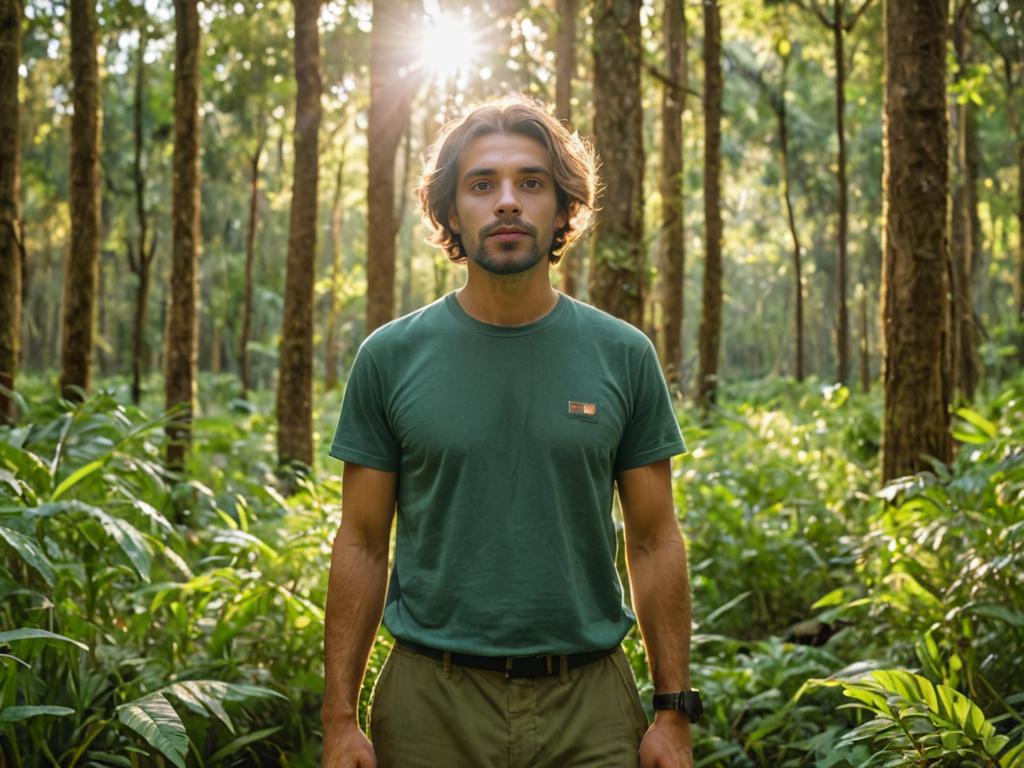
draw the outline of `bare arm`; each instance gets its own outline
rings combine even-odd
[[[685,545],[681,535],[672,500],[670,461],[666,459],[650,465],[620,473],[617,480],[625,527],[626,557],[634,607],[645,646],[656,693],[683,691],[690,687],[689,665],[691,626],[691,604]],[[654,723],[641,748],[641,766],[692,766],[690,726],[685,714],[669,710],[657,710]]]
[[[343,477],[343,520],[334,542],[326,606],[324,651],[325,667],[325,690],[322,714],[325,742],[323,766],[374,766],[372,749],[357,727],[358,699],[366,666],[382,616],[386,591],[390,532],[395,505],[397,475],[346,462]]]

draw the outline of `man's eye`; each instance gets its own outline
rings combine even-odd
[[[529,179],[524,182],[523,187],[533,190],[540,189],[541,185],[540,181],[536,179]]]
[[[490,183],[486,181],[477,181],[472,184],[471,189],[475,191],[485,191],[490,188]]]

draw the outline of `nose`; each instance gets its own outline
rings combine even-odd
[[[494,212],[496,216],[517,216],[521,214],[521,206],[515,192],[515,187],[511,180],[507,180],[502,183],[500,187],[500,193],[495,205]]]

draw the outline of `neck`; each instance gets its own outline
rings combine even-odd
[[[512,326],[525,325],[538,320],[552,310],[558,301],[558,294],[550,284],[549,263],[543,258],[534,268],[515,275],[496,275],[486,271],[471,261],[467,265],[468,274],[466,284],[456,292],[456,297],[464,311],[475,319],[494,325]]]

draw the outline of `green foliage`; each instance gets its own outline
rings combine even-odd
[[[963,445],[953,465],[879,489],[877,466],[879,403],[841,388],[770,381],[725,388],[715,423],[699,427],[682,414],[690,453],[674,466],[674,489],[691,558],[695,625],[691,676],[707,701],[706,717],[694,731],[696,764],[705,768],[853,768],[857,766],[1018,766],[1024,749],[1024,681],[1018,660],[1024,652],[1024,536],[1023,379],[1018,376],[989,398],[959,412],[953,427]],[[124,765],[161,759],[176,766],[318,764],[323,615],[332,538],[339,524],[340,466],[331,462],[298,479],[298,492],[285,497],[275,474],[271,393],[239,401],[235,377],[203,377],[194,453],[186,481],[161,467],[165,422],[125,404],[128,389],[119,383],[77,405],[50,398],[27,383],[25,419],[0,433],[0,740],[6,764]],[[383,627],[373,648],[360,697],[361,723],[392,639]],[[624,642],[647,705],[653,690],[638,629]],[[322,447],[334,428],[340,393],[317,395],[316,433]]]
[[[160,754],[175,765],[228,765],[241,758],[259,764],[285,752],[313,762],[318,743],[308,729],[318,718],[325,577],[337,514],[324,505],[338,494],[337,480],[326,475],[286,499],[275,488],[269,457],[267,407],[218,409],[213,403],[196,423],[198,449],[188,482],[167,473],[160,460],[166,418],[151,419],[105,390],[79,405],[38,397],[20,427],[0,434],[0,741],[8,765],[34,765],[45,758],[63,764],[121,765],[123,754]]]
[[[843,736],[838,747],[862,741],[872,741],[884,746],[862,765],[908,766],[928,765],[973,768],[984,766],[1018,768],[1024,764],[1020,748],[1008,749],[1009,737],[996,733],[996,727],[976,704],[957,690],[945,685],[935,685],[928,678],[903,670],[876,670],[867,675],[851,679],[811,680],[810,685],[841,685],[846,696],[859,702],[853,706],[871,713],[873,719],[861,724]]]

